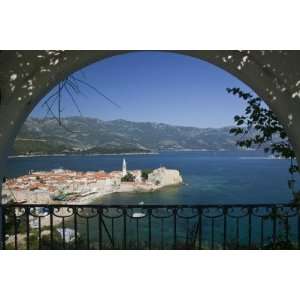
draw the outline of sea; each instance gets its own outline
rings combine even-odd
[[[112,204],[190,204],[248,204],[287,203],[291,201],[292,194],[288,187],[288,181],[291,177],[288,171],[289,161],[282,159],[278,159],[259,151],[177,151],[175,152],[165,152],[150,154],[97,155],[42,156],[28,157],[15,157],[9,158],[6,176],[11,178],[27,174],[31,170],[50,170],[60,168],[82,171],[92,171],[103,170],[108,171],[121,170],[123,158],[126,158],[128,170],[141,169],[152,169],[162,166],[173,169],[179,169],[185,183],[179,186],[166,187],[158,191],[146,193],[118,193],[109,195],[95,201],[95,203]],[[298,183],[300,178],[296,178]]]
[[[184,184],[177,186],[166,187],[155,192],[139,193],[116,193],[95,200],[95,204],[118,205],[146,205],[156,204],[160,205],[185,204],[189,205],[198,204],[220,205],[225,204],[284,204],[292,201],[292,194],[288,187],[288,180],[291,179],[288,171],[289,161],[282,159],[277,159],[262,152],[250,151],[231,152],[227,151],[184,151],[180,152],[165,152],[154,154],[106,155],[81,156],[77,155],[65,156],[15,157],[9,158],[6,176],[12,178],[26,174],[31,170],[50,170],[60,168],[82,171],[92,171],[103,170],[108,171],[121,170],[123,157],[126,159],[128,169],[150,169],[162,166],[179,170],[183,178]],[[107,231],[103,231],[103,244],[100,248],[99,227],[98,218],[84,218],[78,217],[78,230],[80,239],[83,244],[83,249],[89,248],[94,249],[123,249],[124,238],[122,234],[124,230],[122,215],[120,217],[103,217],[103,229],[105,225]],[[222,249],[224,242],[224,216],[213,219],[208,217],[203,218],[201,235],[202,249]],[[130,210],[126,223],[128,244],[126,249],[149,249],[148,235],[150,230],[147,217],[136,219],[130,216]],[[162,218],[152,217],[152,249],[173,249],[174,228],[173,218]],[[227,239],[232,245],[227,247],[236,249],[240,247],[248,247],[249,234],[248,217],[237,218],[233,217],[227,217]],[[269,244],[272,239],[272,231],[274,224],[271,220],[252,216],[252,240],[251,245],[262,248]],[[178,243],[186,248],[188,243],[196,233],[198,218],[183,218],[178,215],[176,239]],[[288,228],[280,219],[277,223],[278,236],[283,235],[286,240],[297,241],[297,217],[290,218]],[[71,229],[75,227],[73,217],[66,219],[65,226]],[[297,183],[295,189],[299,189],[299,178],[295,178]],[[199,244],[195,246],[200,248],[200,238]]]

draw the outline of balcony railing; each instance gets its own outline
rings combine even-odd
[[[23,205],[0,205],[0,215],[2,222],[2,249],[300,249],[300,206],[284,204],[279,205],[149,205],[135,206],[78,205]]]

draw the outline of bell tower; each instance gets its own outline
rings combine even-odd
[[[122,171],[122,175],[123,177],[127,175],[127,166],[126,161],[123,157]]]

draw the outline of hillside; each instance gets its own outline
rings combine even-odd
[[[24,154],[28,153],[41,154],[66,153],[107,153],[142,152],[177,150],[236,150],[235,137],[229,134],[229,128],[201,128],[169,125],[161,123],[141,122],[134,122],[123,120],[104,121],[97,119],[82,117],[70,117],[62,119],[63,125],[71,131],[66,131],[64,127],[59,126],[56,120],[50,118],[46,119],[30,118],[24,124],[16,140],[14,151],[15,154]]]

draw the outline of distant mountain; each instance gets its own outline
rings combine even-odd
[[[31,118],[27,119],[20,132],[16,140],[14,148],[15,154],[26,154],[30,153],[39,154],[70,153],[107,153],[142,152],[177,150],[236,150],[236,138],[229,133],[229,127],[219,128],[201,128],[169,125],[161,123],[141,122],[133,122],[120,119],[111,121],[104,121],[97,119],[85,117],[70,117],[62,119],[63,128],[55,119],[47,118],[48,119]]]

